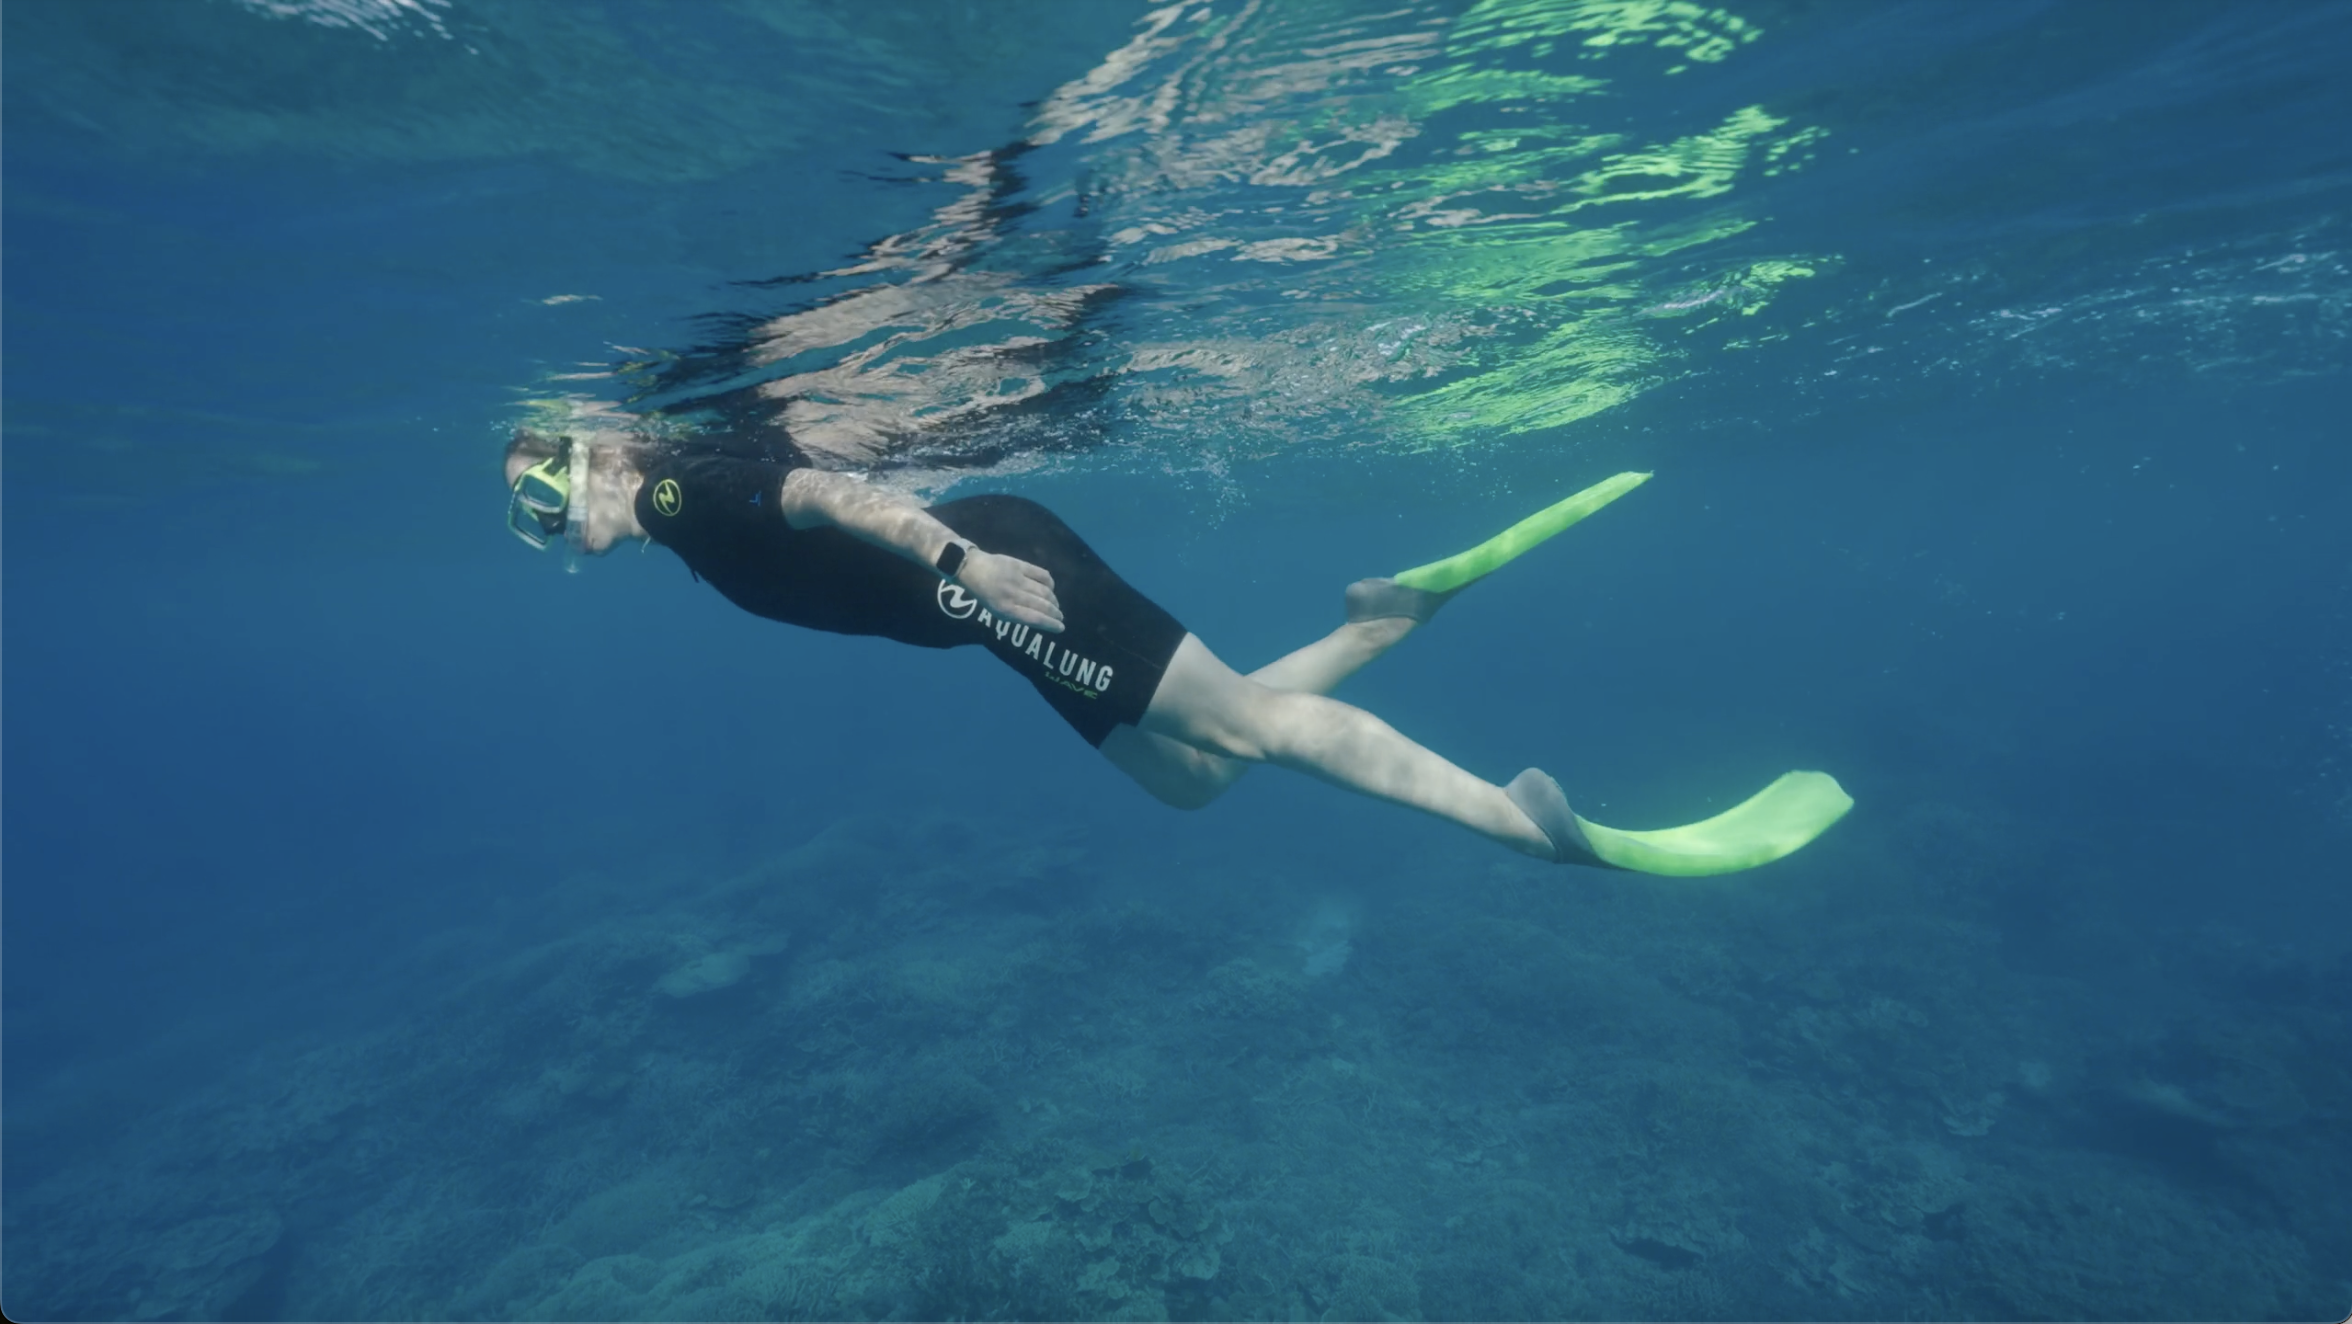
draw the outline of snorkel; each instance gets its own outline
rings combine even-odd
[[[567,473],[569,497],[564,510],[565,570],[567,574],[578,574],[581,556],[586,555],[587,514],[585,508],[591,476],[590,464],[591,448],[587,442],[574,440],[567,443]]]

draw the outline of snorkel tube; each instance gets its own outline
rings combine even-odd
[[[591,446],[584,440],[566,439],[568,498],[565,511],[565,573],[578,574],[581,558],[588,554],[585,543],[587,528],[586,506],[590,473]]]

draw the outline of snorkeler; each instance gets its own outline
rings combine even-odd
[[[1837,820],[1852,803],[1826,773],[1790,772],[1738,807],[1699,824],[1639,833],[1601,827],[1575,815],[1553,778],[1532,767],[1502,787],[1482,780],[1409,739],[1370,713],[1326,695],[1422,624],[1464,587],[1638,485],[1647,474],[1622,474],[1566,499],[1469,551],[1392,577],[1360,580],[1345,591],[1346,623],[1328,635],[1247,675],[1235,672],[1174,617],[1121,579],[1061,520],[1033,500],[994,494],[930,505],[845,473],[821,470],[787,440],[745,455],[697,449],[634,432],[556,439],[521,429],[506,450],[510,530],[537,549],[560,537],[577,553],[600,554],[625,541],[652,540],[676,551],[693,575],[748,612],[792,625],[943,649],[978,643],[1019,672],[1080,735],[1158,800],[1185,810],[1208,805],[1253,764],[1270,763],[1446,819],[1538,859],[1682,876],[1750,869],[1800,848]]]

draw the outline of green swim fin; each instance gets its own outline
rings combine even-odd
[[[1625,472],[1606,479],[1520,521],[1481,544],[1443,559],[1404,571],[1392,577],[1397,584],[1427,593],[1450,593],[1490,573],[1570,527],[1649,479],[1647,472]]]
[[[1842,818],[1854,804],[1833,777],[1818,771],[1787,772],[1742,804],[1697,824],[1645,831],[1620,830],[1596,824],[1573,813],[1552,777],[1530,768],[1506,787],[1506,794],[1553,840],[1557,860],[1666,876],[1695,877],[1742,871],[1774,861],[1807,845]]]

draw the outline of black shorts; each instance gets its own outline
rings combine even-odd
[[[1138,724],[1187,630],[1176,618],[1124,581],[1063,521],[1039,503],[1014,496],[986,495],[949,501],[930,508],[931,514],[982,550],[1030,562],[1050,572],[1067,629],[1055,635],[998,617],[955,583],[941,580],[935,593],[937,608],[960,627],[953,643],[981,643],[1030,681],[1044,698],[1087,742],[1098,747],[1118,724]]]

